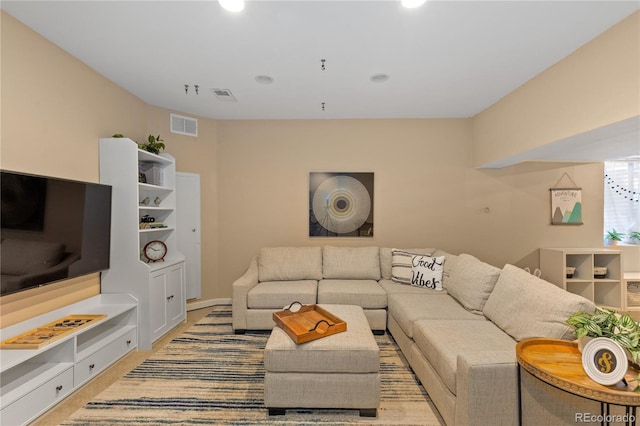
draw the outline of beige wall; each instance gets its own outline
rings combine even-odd
[[[473,122],[474,143],[473,150],[473,163],[477,166],[489,163],[572,136],[640,115],[640,12],[636,12],[505,97],[495,104],[475,116]]]
[[[0,168],[66,178],[97,182],[99,178],[97,138],[111,135],[117,131],[140,136],[146,131],[146,105],[140,100],[103,77],[79,61],[30,30],[2,11],[0,37],[2,58],[0,71],[2,100],[0,140]],[[1,318],[3,326],[99,293],[99,274],[94,274],[85,278],[67,281],[49,287],[0,298]]]
[[[520,165],[502,170],[476,170],[471,165],[472,128],[470,119],[416,120],[223,121],[219,122],[218,151],[219,232],[221,296],[231,296],[231,284],[246,268],[250,259],[264,246],[291,245],[371,245],[405,247],[439,247],[455,253],[468,252],[498,266],[508,262],[537,267],[536,248],[543,246],[600,246],[602,241],[602,164],[585,165],[546,163]],[[375,212],[374,238],[308,238],[308,174],[312,171],[375,172],[374,204]],[[550,226],[549,191],[565,172],[584,188],[585,225],[580,227]]]

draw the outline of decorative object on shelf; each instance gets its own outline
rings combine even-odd
[[[7,339],[0,344],[0,349],[38,349],[59,339],[88,325],[94,321],[105,318],[105,314],[93,314],[89,315],[70,315],[40,327],[33,329],[14,337]]]
[[[139,229],[156,229],[167,228],[169,227],[161,222],[140,222],[139,225]]]
[[[146,161],[140,161],[139,164],[139,174],[144,175],[144,181],[143,183],[160,186],[163,185],[162,174],[161,167],[157,163]]]
[[[582,209],[581,190],[569,176],[566,171],[553,188],[550,188],[551,198],[551,225],[582,225]],[[570,180],[571,186],[561,185],[564,178]]]
[[[146,197],[138,203],[141,205],[144,205],[145,206],[149,204],[150,200],[150,198],[148,197]]]
[[[311,172],[309,186],[309,236],[358,237],[373,237],[373,201],[374,173],[317,173]]]
[[[165,150],[165,145],[159,135],[155,136],[149,134],[147,143],[143,144],[139,144],[139,148],[151,153],[155,154],[159,154],[161,150]]]
[[[571,266],[567,266],[569,267],[566,267],[566,278],[573,278],[573,277],[575,273],[576,267]]]
[[[574,328],[580,347],[587,346],[583,344],[585,337],[592,338],[604,337],[616,341],[624,349],[628,352],[630,360],[636,364],[640,359],[640,324],[636,321],[627,313],[621,314],[612,309],[598,307],[593,314],[581,311],[573,314],[566,320],[566,323]],[[580,342],[583,338],[583,343]]]
[[[147,260],[148,263],[155,262],[163,261],[167,253],[167,248],[166,244],[162,241],[158,240],[154,240],[149,242],[144,246],[143,251],[143,255]]]
[[[607,272],[607,267],[601,267],[595,266],[594,269],[594,278],[598,279],[602,279],[606,278]]]
[[[603,385],[615,385],[623,379],[627,371],[628,365],[627,356],[620,344],[615,341],[604,337],[591,339],[582,350],[582,364],[585,371],[590,378]]]
[[[161,200],[160,197],[155,197],[154,202],[155,205],[158,206],[161,204]]]
[[[606,235],[605,236],[605,243],[608,245],[617,245],[618,242],[621,241],[625,234],[618,232],[614,227],[613,229],[609,231],[608,230]]]
[[[140,222],[143,223],[150,223],[155,222],[155,218],[149,215],[144,215],[140,218]]]

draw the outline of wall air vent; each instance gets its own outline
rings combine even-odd
[[[191,136],[198,137],[198,120],[194,118],[187,117],[171,113],[170,116],[170,131],[173,133]]]
[[[217,99],[221,101],[234,102],[236,101],[236,99],[233,95],[230,90],[226,89],[214,89],[216,88],[210,90],[215,95]]]

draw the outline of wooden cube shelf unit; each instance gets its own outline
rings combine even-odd
[[[592,301],[599,306],[613,308],[619,310],[624,310],[626,305],[621,250],[605,249],[553,248],[540,248],[540,268],[542,272],[542,278],[569,292],[580,295]],[[595,271],[596,267],[606,267],[606,273],[604,278],[596,277]],[[567,277],[567,267],[574,267],[575,271],[572,277]]]

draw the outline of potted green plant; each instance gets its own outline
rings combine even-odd
[[[165,145],[160,137],[160,135],[156,136],[149,134],[147,143],[143,144],[139,144],[140,149],[150,152],[154,154],[159,154],[160,151],[165,149]]]
[[[640,244],[640,231],[634,231],[630,233],[629,238],[634,244]]]
[[[616,231],[614,227],[612,230],[608,231],[606,235],[605,236],[605,240],[607,240],[609,245],[615,245],[620,241],[622,241],[622,238],[625,234]]]
[[[589,338],[604,337],[609,338],[619,343],[622,348],[626,349],[632,362],[637,363],[640,359],[640,324],[628,314],[621,314],[612,309],[604,308],[596,308],[595,312],[591,314],[583,311],[577,312],[571,315],[566,321],[567,324],[573,327],[579,342]]]

